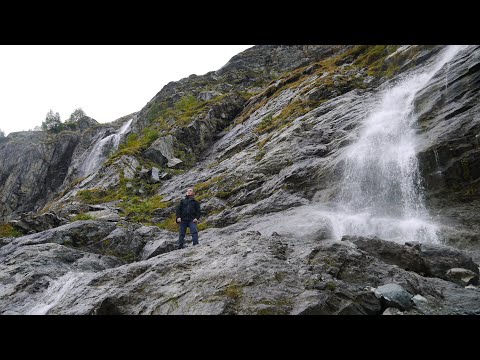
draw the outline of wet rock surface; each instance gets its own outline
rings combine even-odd
[[[141,250],[141,260],[129,263],[115,257],[92,253],[58,240],[61,232],[63,238],[78,236],[79,226],[71,226],[55,233],[51,230],[20,238],[0,249],[0,312],[21,314],[44,311],[50,314],[381,314],[392,307],[406,314],[480,314],[480,291],[477,287],[469,288],[435,277],[427,277],[383,261],[382,255],[369,253],[356,246],[356,241],[365,248],[375,247],[379,239],[352,239],[343,241],[294,239],[279,235],[265,236],[256,231],[233,232],[227,236],[225,230],[211,229],[200,232],[200,244],[193,247],[189,241],[184,249],[174,250],[177,234],[152,227],[131,227],[125,224],[121,227],[105,229],[99,222],[89,221],[81,226],[92,229],[82,236],[100,239],[93,243],[110,240],[110,249],[116,249],[117,254],[123,246]]]

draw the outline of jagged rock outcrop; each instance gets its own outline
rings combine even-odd
[[[338,45],[310,45],[276,46],[254,46],[233,57],[227,64],[217,71],[212,71],[202,76],[192,75],[178,81],[168,83],[147,104],[138,114],[138,118],[132,125],[135,132],[140,133],[148,124],[148,114],[152,107],[157,103],[164,101],[171,106],[184,95],[190,93],[197,97],[204,99],[205,93],[226,94],[233,90],[240,91],[255,88],[260,88],[262,84],[267,83],[277,76],[285,72],[318,60],[323,59],[337,52],[346,50],[350,46]]]
[[[449,66],[442,69],[431,79],[428,85],[416,96],[415,107],[418,117],[418,123],[422,130],[422,140],[419,156],[429,207],[434,214],[438,216],[445,225],[445,237],[451,244],[464,249],[476,250],[480,241],[479,235],[480,231],[480,193],[479,189],[480,173],[480,97],[480,46],[466,47]]]
[[[25,212],[36,211],[46,203],[60,186],[66,176],[74,150],[80,139],[79,134],[64,132],[57,135],[51,135],[44,132],[19,132],[9,134],[6,141],[0,142],[0,221],[5,222]]]
[[[398,309],[403,311],[408,310],[414,306],[413,296],[401,286],[393,283],[380,286],[374,290],[375,294],[380,300],[383,306],[387,308],[386,310],[392,309]]]
[[[398,266],[406,270],[415,271],[423,276],[440,278],[446,280],[448,279],[447,273],[450,269],[457,268],[462,268],[467,269],[475,274],[479,274],[479,269],[477,264],[468,256],[462,251],[436,244],[416,243],[405,243],[405,245],[401,245],[394,242],[382,240],[377,238],[370,238],[356,237],[344,236],[342,240],[352,241],[357,247],[373,255],[387,263]]]
[[[158,139],[143,153],[144,157],[153,161],[162,166],[174,167],[182,162],[182,161],[174,156],[173,136],[169,135]]]
[[[180,142],[186,145],[186,150],[196,154],[200,154],[205,150],[216,140],[217,136],[226,126],[231,124],[232,120],[242,111],[245,100],[238,92],[233,92],[232,94],[228,94],[217,103],[211,107],[203,118],[197,119],[187,126],[178,129],[174,131],[174,137]]]
[[[67,224],[68,220],[60,217],[54,213],[46,213],[37,215],[33,212],[32,212],[22,214],[18,220],[12,220],[9,222],[13,227],[21,232],[21,233],[26,234],[39,232],[56,227]]]

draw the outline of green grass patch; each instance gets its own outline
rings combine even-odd
[[[335,291],[337,287],[335,283],[330,281],[330,283],[329,281],[326,285],[326,288],[331,291]]]
[[[402,55],[389,59],[389,61],[385,61],[386,58],[397,50],[399,46],[376,45],[374,46],[359,46],[354,48],[354,51],[358,49],[358,56],[354,63],[355,66],[362,68],[366,68],[369,76],[392,78],[400,70],[399,63],[401,60],[405,60]]]
[[[5,237],[18,237],[23,236],[22,232],[21,232],[13,227],[11,224],[1,224],[0,227],[0,238]]]
[[[193,166],[197,162],[197,158],[195,154],[187,149],[187,147],[183,144],[177,141],[174,145],[174,156],[179,159],[182,160],[182,164],[180,164],[181,166],[189,168]]]
[[[153,128],[145,128],[140,135],[136,133],[129,134],[126,139],[125,143],[121,144],[116,152],[110,155],[110,156],[106,163],[106,166],[110,166],[119,158],[124,155],[135,156],[133,157],[141,158],[141,153],[149,147],[154,141],[158,139],[159,135],[159,131]]]
[[[304,99],[299,99],[292,102],[283,108],[279,115],[274,117],[271,115],[266,116],[257,126],[254,131],[260,135],[271,132],[273,130],[280,130],[289,127],[295,119],[309,112],[317,107],[326,100],[324,98],[317,101]],[[269,141],[271,137],[263,139],[264,143],[259,142],[259,149],[262,149],[265,143]]]
[[[238,115],[237,116],[234,122],[226,129],[230,129],[232,128],[236,125],[241,124],[247,120],[253,113],[268,102],[268,97],[265,97],[258,101],[253,104],[252,104],[246,108]]]
[[[171,216],[159,223],[155,224],[158,227],[162,229],[174,232],[179,232],[179,224],[177,224],[176,219],[176,215],[174,212]],[[198,232],[206,229],[210,227],[210,225],[206,222],[200,221],[197,225]],[[187,228],[187,234],[191,233],[190,232],[189,228]]]
[[[210,227],[210,224],[209,223],[205,221],[202,221],[198,223],[197,226],[198,231],[201,231],[206,229]]]
[[[225,177],[225,175],[220,175],[218,176],[212,177],[212,178],[204,182],[199,183],[194,186],[194,190],[196,194],[196,200],[199,201],[210,198],[215,195],[213,189],[218,187]]]
[[[161,222],[156,224],[156,226],[162,229],[169,230],[169,231],[178,232],[179,230],[179,226],[177,222],[176,221],[176,215],[174,212],[170,217],[166,219]]]
[[[264,149],[263,148],[266,144],[267,143],[271,140],[272,136],[273,135],[268,135],[270,136],[267,136],[263,139],[257,142],[257,145],[260,150]]]
[[[114,188],[106,190],[102,189],[92,189],[82,190],[77,193],[77,199],[85,203],[92,204],[101,204],[120,200],[117,206],[120,207],[125,215],[130,220],[150,225],[154,210],[171,206],[171,202],[164,202],[162,195],[154,195],[160,184],[150,184],[138,178],[132,179],[121,178],[118,186]],[[137,194],[139,189],[143,191],[142,195]]]
[[[208,189],[214,185],[218,183],[224,179],[225,175],[220,175],[218,176],[212,177],[212,178],[204,182],[202,182],[194,186],[194,189],[196,193],[199,192],[204,191]]]
[[[162,201],[163,196],[159,195],[154,195],[154,196],[145,198],[138,196],[134,196],[130,197],[118,205],[123,209],[126,216],[133,221],[147,224],[151,224],[152,212],[157,209],[161,208],[165,208],[171,205],[171,203]]]
[[[279,299],[267,299],[259,301],[258,304],[267,305],[271,307],[258,310],[257,315],[284,315],[288,314],[293,305],[293,301],[289,299],[281,298]]]
[[[236,284],[231,284],[229,285],[228,285],[224,292],[224,295],[228,298],[233,300],[237,300],[238,299],[242,296],[243,292],[243,288],[240,285]]]
[[[259,161],[265,156],[266,152],[264,149],[261,149],[257,154],[255,157],[255,160],[258,162]]]
[[[261,134],[267,131],[266,129],[270,129],[273,128],[275,123],[273,119],[273,115],[274,114],[270,113],[263,117],[256,129],[256,133],[257,132]]]
[[[131,263],[135,261],[136,260],[136,256],[135,253],[131,252],[127,252],[129,253],[120,256],[116,255],[118,257],[124,261],[128,263]]]
[[[151,125],[155,126],[160,130],[168,132],[175,126],[184,127],[190,124],[194,118],[206,112],[206,105],[221,99],[220,96],[213,99],[207,102],[198,100],[195,96],[190,94],[191,95],[186,95],[179,99],[175,104],[171,105],[164,101],[153,105],[149,110],[146,116]]]
[[[218,184],[217,190],[214,195],[216,197],[222,199],[226,199],[235,194],[239,191],[243,189],[245,187],[243,179],[240,177],[231,177],[227,179],[223,179],[223,181]]]
[[[114,190],[109,191],[101,189],[88,189],[84,190],[80,190],[76,196],[80,200],[84,203],[93,204],[99,204],[117,200],[117,195]]]
[[[71,218],[72,222],[80,220],[94,220],[94,217],[92,215],[84,213],[80,213]]]
[[[221,199],[227,199],[235,194],[243,188],[242,186],[238,186],[238,187],[232,189],[222,190],[215,193],[215,196]]]
[[[276,272],[274,276],[277,281],[280,282],[284,279],[286,275],[284,274],[286,273],[280,272],[277,273]]]

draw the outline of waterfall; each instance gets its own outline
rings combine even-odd
[[[118,148],[122,135],[126,133],[129,128],[133,118],[122,125],[122,127],[114,134],[109,135],[97,142],[86,151],[87,155],[84,161],[80,170],[80,176],[86,176],[92,173],[99,168],[111,151],[115,150]]]
[[[425,86],[431,78],[464,47],[458,46],[448,46],[430,68],[407,78],[383,93],[380,103],[367,117],[360,129],[358,140],[347,148],[343,154],[344,171],[339,193],[335,201],[338,209],[336,213],[325,214],[333,224],[335,237],[340,238],[344,235],[377,236],[384,239],[403,241],[414,240],[425,242],[438,242],[437,227],[426,210],[415,149],[417,138],[413,126],[416,121],[413,106],[415,94]]]
[[[72,290],[75,285],[77,280],[84,274],[82,273],[69,272],[64,275],[56,280],[51,282],[49,286],[45,292],[42,296],[38,301],[36,305],[25,313],[27,315],[44,315],[64,297],[68,292]]]

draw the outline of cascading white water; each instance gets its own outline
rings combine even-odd
[[[336,200],[338,207],[337,213],[323,213],[332,223],[335,238],[340,238],[344,235],[378,236],[384,239],[400,241],[415,240],[425,242],[438,242],[437,227],[431,219],[425,207],[415,148],[416,144],[416,134],[412,126],[417,121],[413,111],[413,101],[416,93],[424,87],[433,76],[461,50],[462,46],[448,46],[433,65],[424,72],[411,76],[384,93],[379,106],[370,113],[362,127],[357,141],[349,146],[343,154],[345,168],[339,194]]]
[[[36,305],[25,313],[27,315],[44,315],[64,297],[66,293],[73,289],[77,281],[84,273],[80,273],[69,272],[64,275],[51,283]]]
[[[122,135],[126,133],[129,128],[133,118],[128,121],[114,134],[109,135],[97,142],[90,148],[87,151],[88,154],[84,161],[80,170],[81,176],[86,176],[92,173],[99,168],[110,152],[117,149],[119,145]]]

